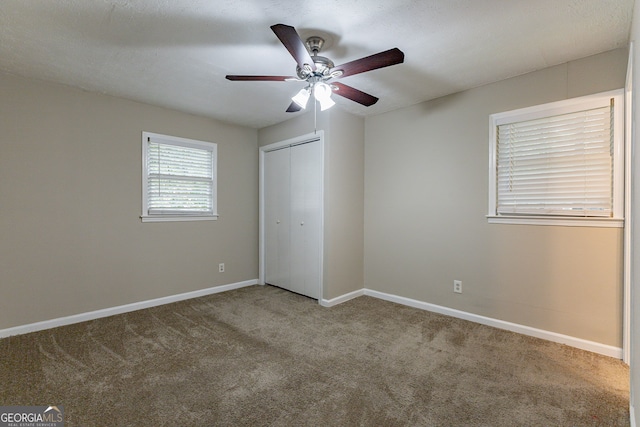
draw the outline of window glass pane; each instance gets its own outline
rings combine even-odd
[[[148,134],[145,142],[146,170],[143,184],[146,188],[144,205],[145,211],[143,215],[156,216],[196,215],[205,216],[215,216],[216,212],[215,177],[215,145],[201,142],[176,138],[175,144],[171,137],[152,134]]]
[[[188,176],[208,178],[212,178],[212,152],[208,150],[177,146],[150,142],[148,149],[148,170],[149,174]]]
[[[185,213],[189,212],[212,213],[212,185],[210,181],[196,181],[149,178],[148,190],[149,194],[149,213],[177,212],[181,212]]]
[[[613,162],[612,155],[613,139],[611,129],[612,114],[610,106],[568,113],[566,114],[499,125],[497,131],[497,214],[508,214],[583,216],[611,216],[612,210]]]

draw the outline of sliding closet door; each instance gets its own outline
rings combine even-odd
[[[289,147],[264,153],[264,209],[265,243],[265,283],[281,287],[290,290],[290,228],[291,224],[290,219],[291,204],[290,197],[290,151]]]
[[[321,263],[322,197],[322,144],[316,141],[291,147],[291,238],[291,255],[290,290],[318,299],[320,297]]]

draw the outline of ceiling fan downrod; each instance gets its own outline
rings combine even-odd
[[[305,43],[310,53],[314,56],[316,56],[321,50],[324,44],[324,39],[318,36],[312,36],[308,38],[307,39]]]

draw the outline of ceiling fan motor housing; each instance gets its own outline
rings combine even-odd
[[[298,65],[296,69],[297,74],[300,79],[305,80],[311,76],[324,77],[329,77],[331,70],[334,66],[334,63],[329,59],[325,57],[317,55],[312,56],[313,61],[316,66],[316,70],[314,71],[309,67],[300,68]]]
[[[309,67],[305,66],[303,67],[297,66],[296,71],[299,78],[303,80],[307,80],[311,77],[328,78],[333,67],[334,67],[334,63],[328,58],[318,55],[322,48],[325,42],[324,39],[318,36],[312,36],[306,39],[305,44],[309,52],[316,67],[315,72]]]

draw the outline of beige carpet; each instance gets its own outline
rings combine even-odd
[[[621,361],[568,347],[363,296],[332,308],[321,308],[315,301],[272,287],[253,286],[234,291],[46,331],[0,340],[0,405],[63,405],[67,426],[403,426],[628,426],[628,369]]]

